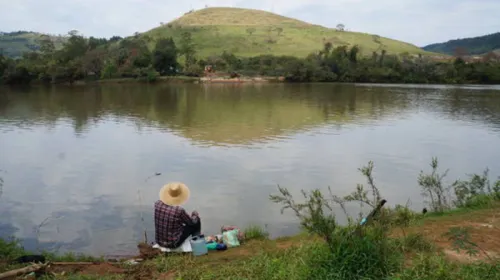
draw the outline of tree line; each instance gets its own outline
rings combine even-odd
[[[0,53],[0,84],[27,84],[34,81],[45,83],[72,83],[78,80],[122,78],[134,78],[153,82],[160,76],[202,76],[205,65],[210,65],[219,72],[236,73],[240,75],[253,76],[257,75],[283,77],[290,82],[359,82],[382,83],[439,83],[444,84],[467,83],[489,84],[500,83],[500,60],[498,56],[486,56],[481,61],[467,62],[463,57],[457,57],[452,61],[437,61],[423,55],[397,54],[390,54],[383,50],[373,52],[371,56],[362,56],[360,46],[334,46],[330,43],[325,43],[322,49],[304,58],[289,56],[261,55],[254,57],[238,57],[231,53],[225,51],[219,55],[215,55],[201,59],[197,57],[197,47],[188,31],[183,34],[177,42],[172,38],[163,38],[153,39],[149,36],[140,34],[127,38],[114,37],[110,39],[87,38],[75,31],[71,31],[61,49],[56,49],[50,37],[42,36],[38,43],[39,49],[24,53],[20,59],[7,58]]]
[[[452,55],[458,52],[464,52],[467,54],[472,55],[485,54],[492,51],[500,50],[500,32],[495,33],[477,37],[460,39],[451,40],[443,43],[432,44],[422,48],[428,51],[448,54]]]

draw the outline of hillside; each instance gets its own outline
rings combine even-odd
[[[38,50],[39,46],[37,40],[43,35],[40,33],[24,31],[19,31],[17,32],[9,32],[11,33],[0,32],[0,49],[2,53],[7,56],[15,58],[20,57],[22,53],[31,51]],[[54,41],[56,48],[62,45],[64,38],[56,36],[50,36]]]
[[[458,50],[465,51],[466,53],[471,55],[476,54],[482,54],[499,49],[500,49],[500,32],[496,33],[477,37],[452,40],[442,43],[431,44],[422,48],[427,51],[452,55]]]
[[[400,54],[406,52],[414,54],[427,52],[411,44],[369,34],[336,30],[263,11],[237,8],[207,8],[201,10],[190,12],[179,18],[161,26],[141,34],[143,36],[147,35],[152,39],[163,37],[172,37],[178,43],[182,33],[187,31],[191,33],[198,50],[198,56],[205,57],[228,51],[240,56],[253,56],[262,54],[285,55],[299,56],[303,57],[322,48],[325,42],[331,42],[334,46],[343,45],[359,45],[363,54],[371,55],[373,51],[379,51],[383,49],[390,53]]]

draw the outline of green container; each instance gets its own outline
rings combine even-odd
[[[206,244],[207,250],[211,251],[212,250],[216,250],[217,246],[217,243],[215,242],[211,242],[213,243],[208,243]]]

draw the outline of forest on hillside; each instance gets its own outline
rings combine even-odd
[[[427,51],[446,54],[453,55],[471,55],[486,54],[493,51],[500,49],[500,32],[496,33],[477,37],[452,40],[448,41],[449,42],[433,44],[423,47],[423,49]]]
[[[141,81],[154,82],[161,76],[202,76],[206,65],[212,65],[219,73],[230,73],[234,76],[266,76],[283,77],[290,82],[359,82],[382,83],[468,83],[489,84],[500,83],[500,57],[494,54],[484,57],[481,61],[469,62],[459,56],[452,61],[436,61],[426,56],[405,54],[391,54],[384,50],[373,52],[371,56],[361,56],[359,46],[334,45],[325,42],[323,49],[317,51],[304,58],[285,56],[262,55],[251,57],[238,57],[226,50],[219,55],[207,57],[197,57],[198,50],[189,32],[184,32],[177,43],[171,38],[153,39],[147,36],[135,36],[124,39],[110,39],[87,38],[72,30],[61,48],[56,48],[53,41],[47,36],[39,38],[40,50],[24,52],[21,58],[15,59],[0,55],[0,84],[28,84],[32,82],[45,83],[72,83],[79,80],[93,80],[119,78],[134,78]]]

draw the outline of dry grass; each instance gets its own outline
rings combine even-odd
[[[174,25],[181,25],[186,26],[191,25],[195,26],[212,25],[228,25],[233,26],[237,25],[250,26],[283,26],[310,27],[311,24],[298,20],[259,10],[238,8],[207,8],[186,14],[170,23]]]

